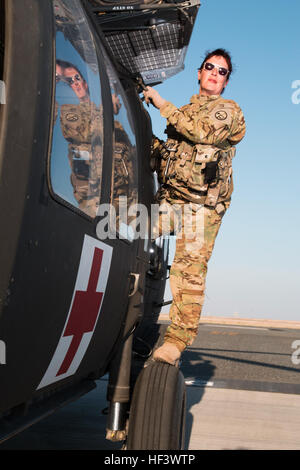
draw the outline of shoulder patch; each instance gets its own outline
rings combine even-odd
[[[226,111],[224,110],[220,110],[215,113],[215,115],[216,119],[221,120],[226,120],[226,119],[228,116]]]
[[[70,122],[74,122],[78,121],[79,118],[77,114],[69,112],[69,113],[66,114],[66,120]]]

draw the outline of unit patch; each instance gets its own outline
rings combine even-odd
[[[228,116],[226,112],[227,111],[219,110],[221,111],[217,111],[215,114],[216,119],[221,120],[226,120],[227,116]]]

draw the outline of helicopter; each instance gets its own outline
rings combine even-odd
[[[162,328],[157,321],[163,301],[168,268],[168,238],[152,240],[149,219],[157,185],[150,159],[152,136],[151,118],[140,96],[145,87],[161,83],[184,68],[184,60],[200,4],[200,0],[146,0],[142,1],[80,0],[0,0],[0,212],[1,216],[0,281],[0,444],[56,410],[94,389],[96,380],[108,374],[107,398],[108,406],[106,439],[123,442],[126,450],[153,449],[182,449],[184,444],[185,402],[185,383],[180,368],[164,363],[147,361],[162,337]],[[137,213],[130,212],[132,207],[145,209],[143,236],[137,236]]]

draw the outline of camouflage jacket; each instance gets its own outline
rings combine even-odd
[[[69,104],[65,104],[61,106],[61,128],[62,134],[68,143],[68,158],[72,171],[71,178],[71,182],[74,192],[74,196],[83,210],[87,205],[94,204],[94,199],[99,201],[102,169],[103,149],[103,111],[102,106],[98,107],[92,102],[85,102],[77,105]],[[113,159],[114,185],[113,197],[114,201],[120,196],[128,196],[129,200],[132,192],[136,185],[133,169],[132,159],[134,150],[126,132],[120,122],[116,120],[114,121],[115,133]]]
[[[189,104],[178,109],[172,103],[168,102],[160,109],[161,116],[167,118],[167,126],[166,133],[168,137],[166,143],[154,137],[152,155],[155,159],[158,155],[159,164],[156,168],[162,188],[163,198],[167,192],[171,198],[184,199],[214,207],[219,203],[229,201],[233,190],[232,175],[232,159],[235,154],[235,145],[241,141],[245,134],[245,122],[243,114],[238,105],[232,100],[227,100],[218,95],[207,96],[201,95],[193,95]]]
[[[68,143],[68,157],[72,172],[71,177],[71,182],[74,192],[74,196],[80,204],[86,204],[86,201],[95,198],[99,199],[100,181],[102,169],[102,160],[103,122],[102,109],[98,107],[92,102],[85,102],[76,105],[70,104],[62,104],[60,112],[61,130],[64,137]]]

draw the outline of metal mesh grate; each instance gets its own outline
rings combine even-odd
[[[106,33],[106,38],[109,46],[114,57],[128,69],[132,73],[141,72],[150,70],[163,69],[176,66],[181,57],[182,51],[179,47],[179,42],[180,26],[177,24],[168,23],[156,26],[155,28],[115,33]]]

